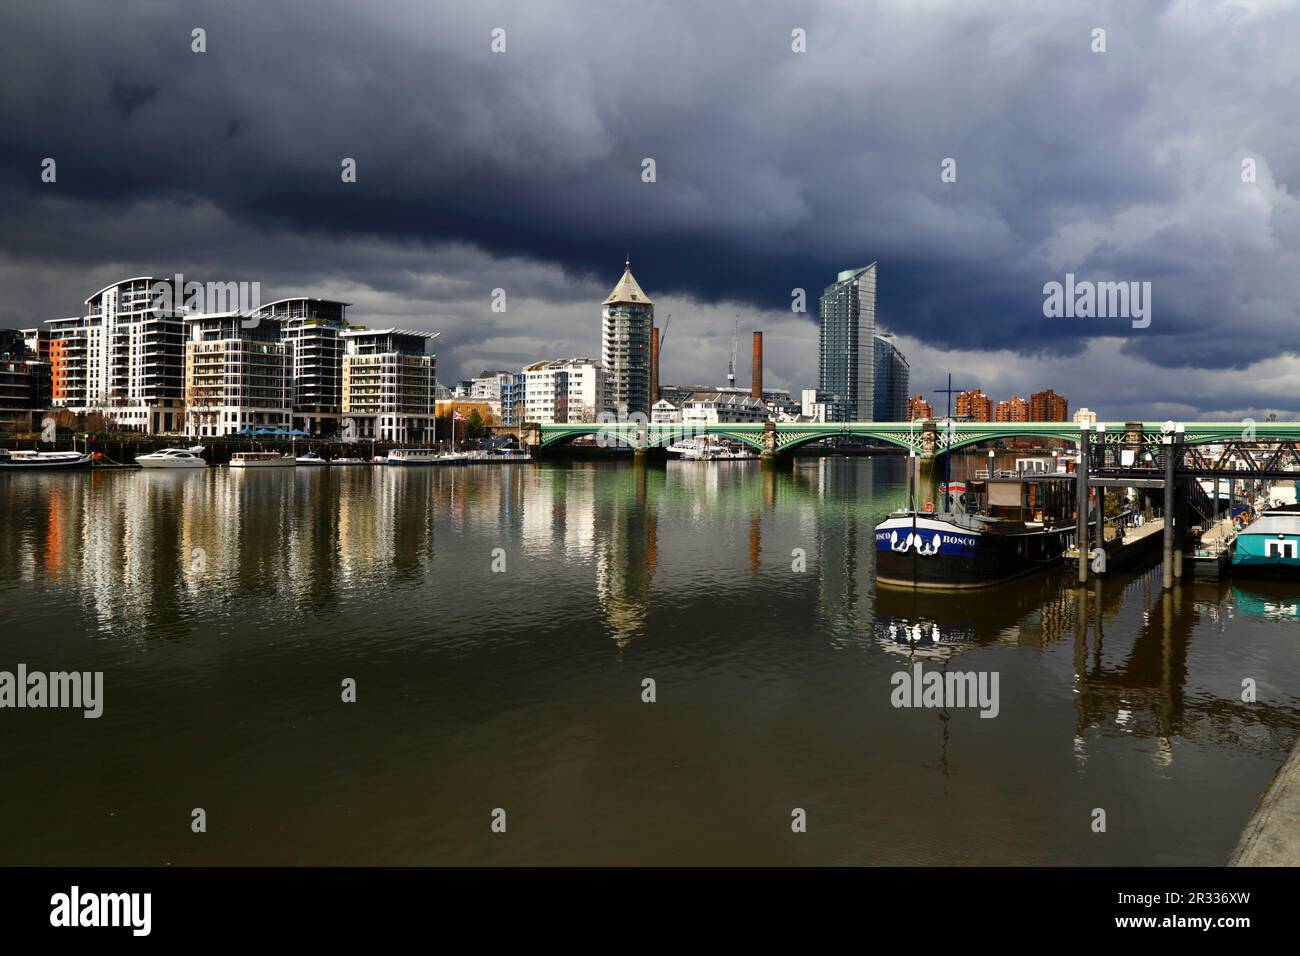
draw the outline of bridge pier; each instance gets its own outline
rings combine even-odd
[[[933,458],[938,446],[937,423],[933,420],[927,420],[922,423],[921,440],[921,453],[924,458]]]
[[[1175,574],[1174,555],[1175,470],[1175,434],[1168,433],[1163,436],[1163,448],[1165,455],[1164,520],[1162,548],[1162,588],[1167,591],[1172,589]]]

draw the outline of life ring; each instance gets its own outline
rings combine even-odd
[[[926,501],[924,506],[924,510],[928,513],[932,513],[934,510],[934,505],[933,501]]]

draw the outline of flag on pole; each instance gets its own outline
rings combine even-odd
[[[465,416],[458,411],[453,411],[453,417],[455,421],[461,421],[465,420]]]

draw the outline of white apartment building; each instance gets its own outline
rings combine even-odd
[[[290,347],[280,339],[278,326],[265,320],[252,328],[246,325],[247,317],[237,312],[188,315],[185,320],[190,333],[185,352],[185,434],[196,437],[218,437],[261,428],[287,429],[292,426]]]
[[[694,393],[682,404],[680,421],[684,424],[709,424],[755,422],[765,422],[768,417],[767,406],[759,399],[754,398],[747,392],[738,389]]]
[[[429,351],[429,344],[437,333],[390,328],[381,330],[351,329],[340,333],[344,344],[342,402],[343,430],[357,439],[374,439],[401,443],[416,443],[433,440],[436,409],[435,390],[436,356]]]
[[[599,413],[607,409],[607,383],[605,373],[600,363],[590,358],[569,358],[537,363],[522,369],[524,378],[523,421],[543,424],[577,422],[595,422]]]
[[[102,412],[113,426],[152,434],[179,431],[184,399],[184,373],[186,332],[181,309],[154,309],[154,289],[157,281],[170,286],[174,280],[134,277],[103,288],[85,300],[85,312],[77,318],[48,320],[52,359],[58,355],[61,387],[53,394],[53,402],[79,413]],[[179,301],[181,297],[173,294],[170,301]]]
[[[468,397],[473,400],[481,400],[500,403],[503,396],[503,390],[508,390],[513,380],[513,373],[502,370],[484,370],[479,377],[473,378]]]
[[[277,300],[260,308],[257,313],[262,322],[275,322],[288,353],[293,412],[292,423],[294,427],[313,435],[335,435],[339,433],[342,414],[342,371],[344,347],[342,335],[349,327],[345,313],[350,303],[307,297],[295,297]]]
[[[681,410],[666,399],[660,399],[652,408],[650,419],[652,423],[671,424],[681,422]]]
[[[804,420],[821,423],[831,420],[832,410],[832,405],[826,393],[818,389],[803,389],[801,393],[801,413]]]

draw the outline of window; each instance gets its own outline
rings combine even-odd
[[[1295,559],[1297,552],[1297,542],[1293,540],[1290,541],[1283,540],[1279,541],[1268,541],[1266,545],[1266,556],[1272,558]]]

